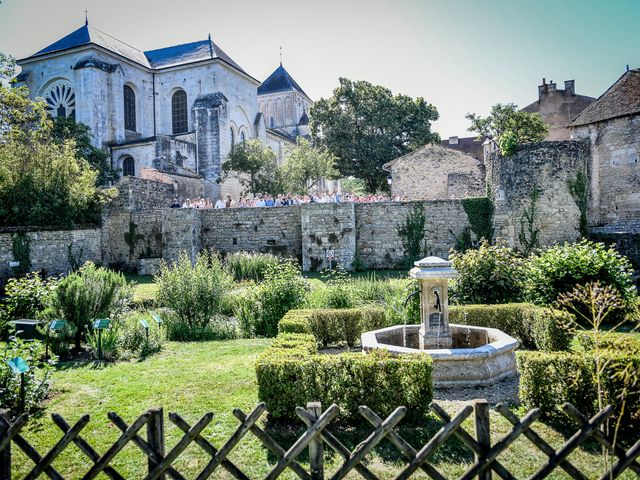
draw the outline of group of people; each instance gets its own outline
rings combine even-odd
[[[316,192],[310,195],[303,195],[283,194],[274,196],[267,194],[258,195],[252,198],[240,196],[237,202],[229,195],[225,197],[221,196],[214,202],[209,198],[201,198],[187,199],[181,204],[176,197],[169,207],[173,208],[219,209],[226,208],[240,208],[286,206],[313,203],[340,203],[344,202],[363,203],[383,202],[392,201],[405,201],[408,199],[406,195],[402,196],[398,195],[392,196],[381,194],[360,195],[349,193],[344,194],[337,191],[328,192]]]

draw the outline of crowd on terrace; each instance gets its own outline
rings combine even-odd
[[[378,194],[360,195],[349,193],[332,192],[317,192],[310,195],[303,195],[283,194],[274,196],[267,194],[258,195],[255,197],[245,197],[241,196],[235,201],[230,194],[225,197],[221,196],[214,202],[211,198],[199,198],[187,199],[181,203],[175,197],[170,207],[173,208],[186,208],[209,209],[264,207],[298,205],[310,203],[340,203],[344,202],[365,203],[395,201],[404,201],[408,200],[407,196],[391,196],[387,194]]]

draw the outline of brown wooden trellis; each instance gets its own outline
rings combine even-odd
[[[235,433],[218,449],[201,435],[213,418],[213,413],[205,413],[192,427],[176,413],[170,413],[167,418],[185,434],[168,452],[165,442],[163,409],[150,409],[129,425],[115,412],[108,413],[109,420],[122,432],[119,438],[104,454],[100,454],[79,434],[90,421],[90,415],[83,415],[72,427],[58,414],[52,414],[52,420],[61,429],[62,437],[43,457],[20,433],[28,422],[24,415],[11,422],[5,414],[0,414],[0,480],[11,479],[12,460],[12,446],[18,447],[35,464],[24,479],[31,480],[43,475],[55,480],[64,478],[53,466],[54,461],[71,443],[75,444],[92,463],[82,478],[86,480],[95,478],[101,473],[114,480],[125,478],[109,464],[127,444],[134,443],[148,459],[146,480],[169,478],[179,480],[186,478],[172,466],[189,445],[195,443],[209,456],[208,463],[196,478],[202,480],[209,478],[220,467],[238,480],[249,479],[227,456],[249,431],[278,459],[264,479],[272,480],[277,478],[288,468],[303,480],[341,479],[354,469],[367,480],[379,478],[367,466],[366,457],[384,438],[395,446],[406,463],[395,478],[399,480],[407,479],[420,469],[431,479],[446,480],[428,459],[448,438],[455,436],[474,453],[475,461],[460,478],[489,480],[495,472],[497,477],[510,480],[515,478],[497,458],[520,436],[524,436],[548,457],[546,461],[529,479],[542,479],[558,468],[574,479],[586,480],[586,476],[568,460],[569,454],[591,437],[607,450],[614,460],[610,469],[602,473],[601,480],[615,478],[628,469],[640,477],[640,439],[627,450],[615,444],[612,438],[603,432],[602,425],[612,413],[612,407],[606,407],[590,419],[569,404],[564,404],[564,410],[578,425],[577,431],[558,449],[554,449],[531,428],[541,413],[536,408],[520,418],[502,405],[495,407],[513,426],[512,430],[495,444],[491,444],[489,408],[486,400],[476,400],[451,417],[435,402],[430,408],[443,422],[442,428],[424,445],[417,450],[394,430],[406,413],[406,407],[399,407],[384,420],[366,406],[360,407],[359,412],[373,427],[371,434],[351,451],[328,429],[340,410],[334,404],[323,412],[319,403],[309,403],[306,408],[298,407],[295,412],[307,426],[306,431],[286,450],[256,423],[266,411],[265,404],[259,404],[249,415],[236,408],[233,413],[240,423]],[[323,462],[325,445],[344,459],[335,472],[326,476]],[[474,436],[464,429],[461,424],[473,413],[475,421]],[[309,455],[309,471],[296,460],[307,448]],[[144,427],[147,434],[140,435]]]

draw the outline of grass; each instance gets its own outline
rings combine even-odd
[[[269,345],[269,340],[256,339],[215,342],[185,343],[169,343],[161,353],[144,361],[124,362],[99,366],[92,364],[61,364],[55,374],[52,394],[46,405],[47,415],[58,412],[72,425],[85,412],[91,414],[91,420],[81,434],[101,455],[119,437],[119,431],[107,419],[107,412],[115,411],[129,424],[148,408],[162,405],[167,412],[177,412],[192,425],[207,411],[214,412],[214,419],[202,435],[219,448],[232,434],[238,423],[231,411],[237,407],[248,413],[258,402],[253,365],[258,354]],[[251,478],[264,477],[276,460],[248,433],[229,458]],[[518,479],[530,476],[547,458],[522,437],[499,459]],[[440,448],[431,459],[447,478],[459,476],[474,461],[472,456],[457,440],[449,440],[445,448]],[[368,457],[371,469],[382,478],[392,478],[402,466],[397,452],[385,442]],[[62,435],[47,417],[22,433],[43,456]],[[137,447],[129,444],[111,464],[126,478],[142,478],[147,465]],[[65,478],[77,478],[88,469],[89,461],[74,447],[70,447],[54,465]],[[193,444],[179,458],[174,466],[188,478],[194,478],[210,458]],[[596,451],[575,450],[568,459],[590,478],[595,478],[600,470],[601,458]],[[398,432],[418,449],[441,427],[436,421],[430,420],[414,428],[400,427]],[[299,424],[277,425],[262,422],[262,426],[286,448],[302,433]],[[331,428],[344,443],[353,448],[371,432],[370,428],[358,426],[351,428]],[[535,430],[556,449],[567,439],[564,434],[546,424],[536,424]],[[511,430],[510,423],[492,410],[492,439],[496,443]],[[25,476],[32,464],[18,449],[13,448],[16,478]],[[167,450],[173,447],[182,435],[167,419]],[[462,406],[457,402],[440,402],[450,414],[458,411]],[[334,455],[326,458],[326,471],[334,471],[339,462]],[[466,430],[473,433],[473,421],[471,417],[465,423]],[[213,478],[228,478],[227,473],[217,473]],[[548,478],[565,478],[559,473]],[[285,477],[294,478],[288,470]],[[424,478],[424,474],[416,474],[416,478]]]

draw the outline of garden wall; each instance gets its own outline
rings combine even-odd
[[[92,261],[98,263],[102,262],[101,241],[101,231],[98,227],[91,229],[67,230],[42,230],[26,231],[25,235],[28,239],[30,253],[29,258],[31,262],[31,270],[36,271],[43,269],[49,274],[60,274],[67,273],[70,269],[68,253],[68,246],[71,245],[73,253],[81,262]],[[14,232],[0,232],[0,276],[9,276],[13,274],[13,270],[8,263],[14,259],[13,248],[13,237],[19,233]]]

